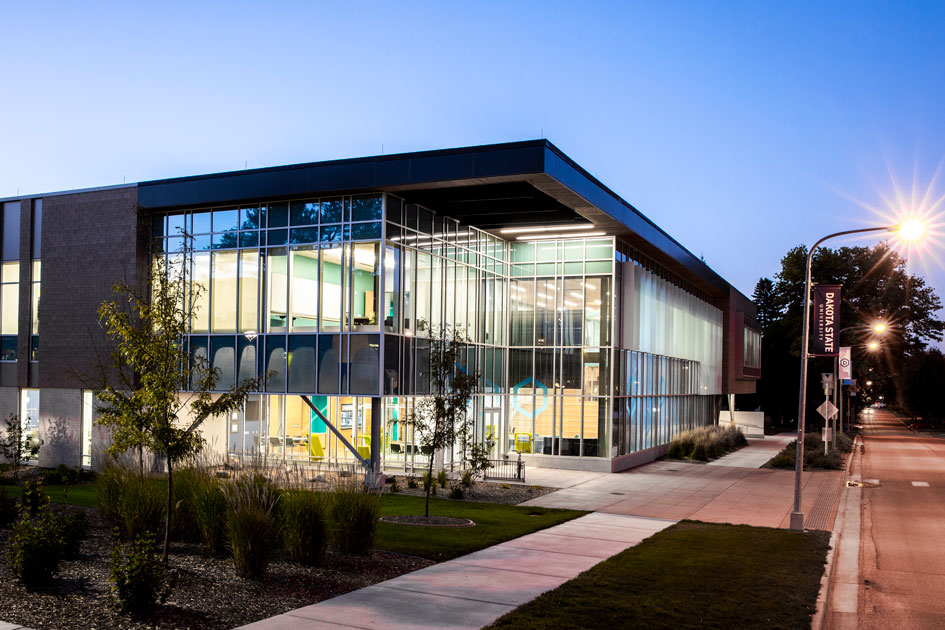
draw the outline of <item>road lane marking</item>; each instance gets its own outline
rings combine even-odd
[[[912,481],[911,484],[915,487],[929,487],[929,483],[924,481]]]

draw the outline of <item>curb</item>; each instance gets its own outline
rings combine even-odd
[[[827,616],[826,612],[827,602],[830,595],[835,566],[834,557],[842,535],[837,529],[837,522],[835,519],[834,528],[831,535],[824,573],[821,578],[820,590],[816,602],[816,609],[811,621],[811,630],[820,630],[824,628]],[[844,484],[837,506],[842,505],[850,488],[845,484],[849,477],[850,468],[860,440],[860,435],[857,435],[854,441],[845,467]]]

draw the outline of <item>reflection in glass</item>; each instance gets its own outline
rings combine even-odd
[[[209,331],[210,315],[210,298],[209,294],[211,257],[209,252],[193,253],[191,291],[191,301],[192,307],[191,322],[192,332],[204,333]]]
[[[377,311],[377,305],[379,282],[379,243],[356,243],[352,245],[351,277],[352,297],[351,303],[352,315],[351,320],[352,330],[378,330]]]
[[[320,276],[321,284],[321,331],[340,331],[344,312],[343,269],[342,263],[343,257],[343,247],[339,245],[332,247],[324,247],[321,251],[321,272]]]
[[[255,250],[240,251],[239,291],[239,332],[256,332],[258,328],[258,321],[259,277],[259,252]]]
[[[291,301],[291,331],[315,331],[317,327],[318,269],[318,251],[311,246],[292,249],[292,277],[289,293]]]
[[[212,317],[212,332],[236,332],[237,304],[237,281],[238,251],[226,251],[224,252],[214,252],[212,256],[212,281],[211,285]]]
[[[287,331],[288,289],[288,266],[286,249],[269,249],[268,266],[268,301],[267,332],[283,332]]]

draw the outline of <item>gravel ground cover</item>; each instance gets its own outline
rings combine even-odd
[[[195,545],[174,543],[169,561],[176,580],[172,593],[151,619],[134,620],[109,608],[107,602],[110,585],[108,577],[112,539],[97,510],[87,510],[89,521],[89,538],[82,544],[80,558],[62,563],[54,583],[48,589],[29,591],[13,579],[6,567],[6,544],[10,530],[0,530],[0,621],[12,622],[36,629],[66,629],[70,630],[121,629],[129,630],[186,628],[229,629],[327,599],[431,565],[432,560],[376,550],[371,556],[355,557],[329,553],[324,567],[310,568],[286,562],[277,557],[263,580],[255,581],[238,577],[230,559],[203,557]]]

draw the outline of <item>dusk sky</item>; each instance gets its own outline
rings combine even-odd
[[[908,203],[914,186],[938,200],[945,194],[945,181],[934,181],[945,147],[945,3],[717,3],[545,2],[404,2],[84,3],[0,2],[0,71],[5,89],[0,106],[0,197],[255,167],[546,137],[749,296],[759,276],[775,274],[787,249],[837,230],[883,224],[855,200],[880,207],[900,189]],[[912,266],[945,296],[945,269],[928,257]]]

